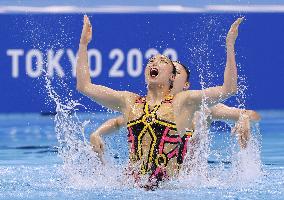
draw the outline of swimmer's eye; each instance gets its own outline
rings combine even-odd
[[[176,74],[181,74],[180,71],[176,71]]]
[[[153,57],[148,61],[150,62],[154,62],[154,57]]]
[[[167,64],[169,64],[169,62],[165,59],[161,59],[161,61]]]

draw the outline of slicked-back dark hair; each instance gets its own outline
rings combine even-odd
[[[176,75],[177,71],[176,73],[176,68],[173,62],[174,61],[171,61],[173,68],[172,74],[173,73],[176,77]]]
[[[173,62],[175,61],[172,61],[168,56],[162,55],[165,56],[167,59],[168,57],[168,59],[172,65],[173,68],[172,72],[175,76],[176,74],[176,68]]]
[[[190,70],[183,64],[180,61],[172,61],[174,65],[174,62],[175,62],[181,65],[184,69],[186,71],[187,77],[186,80],[187,80],[187,82],[189,82],[189,78],[190,78]],[[176,67],[175,67],[176,68]],[[176,70],[176,69],[175,70]]]
[[[177,74],[176,69],[176,68],[173,62],[173,61],[170,60],[172,64],[173,68],[172,72],[174,75],[175,76],[176,76],[176,72]],[[173,87],[173,80],[170,84],[170,91]]]
[[[164,57],[167,57],[172,65],[173,69],[172,72],[174,75],[175,76],[176,76],[176,72],[177,74],[176,69],[176,68],[172,60],[166,56]],[[170,91],[173,87],[173,81],[171,81],[170,86]]]

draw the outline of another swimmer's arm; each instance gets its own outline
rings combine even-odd
[[[232,133],[236,134],[238,136],[238,140],[241,147],[242,148],[246,148],[248,142],[250,138],[251,133],[250,128],[250,122],[253,121],[259,121],[261,117],[260,116],[256,111],[251,110],[247,110],[230,107],[227,106],[223,104],[217,104],[217,105],[211,108],[210,108],[213,120],[215,119],[228,120],[232,120],[236,122],[235,127],[232,129]]]
[[[110,119],[101,125],[96,131],[91,134],[91,139],[92,137],[92,135],[96,135],[101,136],[109,134],[114,132],[118,130],[123,126],[125,125],[125,121],[123,116],[119,116],[119,117],[111,119]]]
[[[250,121],[259,121],[261,118],[258,112],[251,110],[240,109],[238,108],[226,106],[226,105],[220,103],[210,108],[213,121],[214,120],[229,120],[238,121],[241,115],[246,115],[248,116]]]
[[[124,120],[123,116],[119,116],[119,117],[111,119],[102,124],[97,130],[90,135],[90,142],[93,150],[98,153],[99,157],[103,162],[103,158],[102,158],[104,151],[104,142],[102,136],[107,134],[112,133],[116,131],[125,124],[125,120]]]
[[[87,48],[88,44],[91,40],[92,36],[92,30],[90,22],[87,16],[84,16],[84,23],[81,36],[76,67],[77,85],[77,90],[96,101],[98,103],[111,109],[119,111],[123,111],[127,104],[126,100],[133,94],[129,92],[117,91],[112,89],[101,85],[92,84],[91,81],[89,69],[88,60]]]
[[[191,91],[187,91],[188,99],[187,97],[188,102],[196,102],[200,103],[202,99],[203,100],[204,100],[207,105],[210,106],[214,105],[228,98],[233,95],[237,92],[237,68],[235,58],[235,52],[234,47],[236,39],[238,35],[238,28],[243,19],[244,18],[238,18],[232,25],[227,35],[226,43],[227,53],[227,58],[226,67],[224,73],[224,82],[222,86],[213,87],[202,90]]]

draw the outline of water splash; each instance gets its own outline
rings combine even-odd
[[[122,165],[114,165],[111,159],[107,159],[110,161],[105,165],[102,164],[97,154],[92,149],[85,134],[84,129],[89,125],[91,120],[87,120],[81,119],[81,115],[77,113],[79,109],[84,109],[88,114],[88,108],[80,103],[80,99],[74,101],[73,92],[69,87],[71,81],[69,78],[72,74],[67,72],[63,77],[56,76],[59,74],[50,75],[48,71],[48,63],[47,56],[44,56],[43,65],[41,76],[38,80],[38,85],[44,85],[47,93],[45,103],[49,108],[55,106],[56,115],[54,119],[55,131],[58,143],[58,154],[64,164],[57,169],[61,175],[62,184],[66,187],[83,188],[97,188],[101,187],[106,188],[121,187],[123,171],[124,170]],[[59,19],[47,18],[43,21],[34,20],[37,16],[27,15],[22,33],[26,36],[24,42],[32,45],[34,49],[38,49],[42,52],[49,50],[61,49],[71,42],[74,36],[71,31],[63,22],[69,16],[63,16]],[[51,21],[54,23],[54,19],[59,25],[59,30],[45,29],[45,23]],[[42,40],[42,38],[48,38],[48,41],[53,41],[50,43]],[[43,32],[42,30],[47,30]]]
[[[233,182],[237,182],[240,185],[244,185],[248,183],[252,182],[260,178],[262,178],[263,173],[261,159],[260,155],[261,145],[261,138],[259,126],[258,124],[254,124],[252,127],[252,134],[247,146],[247,148],[243,149],[239,149],[237,144],[236,143],[232,145],[232,171],[231,178]]]
[[[198,142],[189,143],[188,150],[194,152],[194,156],[187,155],[185,159],[184,166],[179,180],[184,184],[194,187],[198,185],[213,187],[238,187],[241,185],[244,187],[262,177],[262,169],[260,157],[261,140],[259,127],[258,129],[256,124],[252,124],[252,135],[250,140],[246,149],[240,149],[235,136],[226,144],[230,154],[228,163],[230,163],[230,167],[224,165],[222,152],[212,149],[212,143],[215,138],[214,133],[210,132],[207,121],[210,116],[208,112],[209,109],[205,102],[207,97],[203,94],[203,99],[200,111],[195,114],[195,132]],[[195,25],[200,28],[195,33],[195,38],[194,47],[190,49],[190,53],[194,56],[194,62],[196,63],[202,90],[211,86],[212,86],[213,80],[219,76],[211,71],[217,71],[213,67],[220,65],[216,60],[213,50],[210,46],[213,38],[220,34],[220,30],[217,30],[223,20],[211,15],[209,20],[207,15],[203,17],[201,17],[202,24]],[[248,87],[245,76],[241,74],[239,77],[238,86],[238,92],[236,96],[236,108],[245,109],[246,93]],[[222,40],[219,40],[216,45],[225,41],[225,30],[223,27],[221,35]],[[209,166],[207,161],[210,157],[214,157],[216,164]],[[242,71],[241,65],[238,63],[238,70]],[[224,65],[224,60],[220,62]]]
[[[55,130],[59,144],[59,155],[63,161],[62,174],[65,178],[63,179],[68,179],[72,187],[86,188],[99,187],[117,187],[122,184],[118,181],[121,179],[122,169],[115,166],[110,163],[106,165],[103,165],[98,156],[92,149],[84,133],[84,127],[91,121],[81,121],[77,115],[78,107],[84,106],[71,98],[66,98],[62,99],[53,88],[51,80],[48,76],[44,76],[48,96],[56,103],[56,113],[54,121],[55,123]]]
[[[54,84],[52,86],[52,79],[44,75],[48,95],[56,105],[55,128],[60,147],[59,148],[59,154],[63,161],[62,172],[69,180],[68,182],[72,183],[72,187],[121,187],[121,182],[126,182],[128,186],[133,185],[133,182],[123,175],[123,165],[113,165],[111,159],[106,166],[101,163],[98,157],[92,150],[82,130],[86,127],[89,121],[81,121],[77,115],[78,107],[83,107],[79,102],[72,99],[72,93],[69,93],[63,97],[56,92]],[[226,186],[229,180],[224,180],[224,174],[227,178],[228,171],[223,162],[221,162],[222,157],[220,152],[211,150],[211,145],[214,135],[207,130],[209,130],[207,120],[209,116],[208,107],[205,103],[206,96],[204,94],[202,105],[199,112],[196,115],[196,131],[197,143],[194,149],[188,149],[195,152],[194,157],[187,156],[181,174],[184,178],[179,180],[175,183],[175,181],[169,182],[174,185],[181,186],[178,181],[187,182],[189,187],[195,185],[203,187],[210,186]],[[216,34],[217,27],[222,23],[218,18],[214,17],[206,24],[204,18],[200,34],[196,33],[197,43],[192,50],[192,52],[196,58],[198,72],[202,89],[209,87],[214,82],[213,79],[219,76],[210,70],[217,65],[211,63],[209,58],[215,54],[209,44],[210,38],[208,34],[205,36],[201,34],[207,33]],[[231,159],[235,161],[232,165],[231,169],[235,175],[230,178],[231,182],[241,177],[241,171],[245,163],[253,153],[254,157],[259,160],[256,155],[259,151],[248,148],[245,153],[242,151],[233,151]],[[245,78],[241,77],[242,82],[239,95],[238,103],[244,107],[243,99],[245,99],[245,91],[246,87]],[[219,164],[211,166],[207,162],[210,155],[214,155]],[[57,88],[64,88],[68,90],[68,86],[60,79]],[[249,147],[254,145],[253,141]],[[233,150],[237,147],[233,145]],[[248,170],[243,173],[249,173]]]

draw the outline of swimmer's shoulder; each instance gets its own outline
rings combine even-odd
[[[132,104],[134,102],[139,98],[140,98],[140,95],[137,94],[132,92],[126,91],[122,91],[127,102],[128,103]]]
[[[141,96],[137,94],[129,91],[122,91],[126,97],[135,99],[139,97]]]
[[[175,103],[182,105],[186,105],[184,104],[191,105],[195,105],[196,103],[196,96],[198,95],[197,92],[197,91],[192,90],[188,90],[186,91],[182,91],[178,93],[174,96],[174,99]]]

